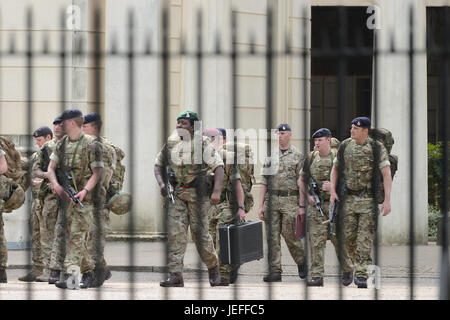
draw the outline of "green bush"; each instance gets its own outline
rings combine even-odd
[[[442,154],[442,142],[439,142],[435,144],[428,143],[428,203],[436,207],[440,207],[440,202],[442,191],[442,182],[443,172],[442,168],[443,163]]]
[[[436,206],[430,205],[428,207],[428,236],[431,238],[435,238],[436,240],[437,235],[438,223],[442,216],[440,211]]]

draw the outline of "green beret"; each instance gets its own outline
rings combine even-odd
[[[198,115],[196,112],[188,110],[186,110],[178,115],[177,120],[181,119],[185,119],[194,121],[199,120]]]

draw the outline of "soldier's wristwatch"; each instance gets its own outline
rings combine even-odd
[[[237,208],[244,210],[245,212],[245,206],[240,206]]]

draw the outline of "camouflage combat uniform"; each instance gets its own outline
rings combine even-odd
[[[236,173],[235,166],[231,164],[226,164],[224,170],[224,178],[221,193],[221,201],[219,204],[210,206],[208,211],[209,223],[209,232],[214,242],[216,251],[218,256],[220,255],[219,228],[224,226],[228,226],[235,223],[236,218],[233,214],[231,204],[232,199],[230,198],[233,187],[233,182],[241,178],[238,170]],[[224,279],[230,280],[230,273],[232,269],[232,265],[221,264],[220,269],[221,277]],[[222,149],[219,153],[223,159],[226,159],[226,151]]]
[[[368,278],[367,266],[372,264],[371,251],[373,242],[375,221],[378,215],[378,206],[374,208],[374,203],[371,186],[373,171],[373,163],[372,138],[369,137],[363,145],[358,145],[354,140],[350,138],[343,142],[341,146],[346,144],[344,155],[344,179],[347,189],[343,205],[344,215],[344,235],[346,247],[355,267],[355,276],[358,277]],[[385,147],[377,141],[381,149],[379,168],[383,168],[389,165],[388,154]],[[339,166],[339,161],[337,156],[334,161],[335,165]],[[376,218],[372,215],[376,209]]]
[[[38,184],[33,183],[31,186],[32,195],[31,216],[31,243],[32,253],[33,269],[38,272],[42,273],[45,266],[44,259],[44,255],[43,251],[41,238],[42,232],[40,227],[43,222],[43,217],[42,213],[43,203],[42,199],[39,198],[39,194],[40,184],[42,183],[42,179],[36,178],[32,180]],[[31,165],[33,168],[36,162],[37,164],[38,156],[39,152],[34,152],[31,157]]]
[[[167,222],[168,228],[168,268],[170,273],[181,273],[183,270],[183,261],[188,239],[187,234],[189,225],[191,229],[191,234],[201,258],[210,270],[215,268],[219,263],[212,238],[208,231],[208,217],[207,213],[210,206],[209,198],[205,195],[203,199],[197,199],[196,187],[189,185],[193,183],[197,172],[201,170],[205,175],[208,169],[214,172],[217,167],[224,165],[222,160],[215,150],[207,137],[202,137],[202,151],[211,157],[200,164],[194,164],[194,142],[191,143],[183,141],[177,136],[172,136],[168,139],[167,143],[157,155],[155,163],[165,170],[163,160],[163,150],[167,147],[168,163],[169,167],[173,169],[177,180],[180,185],[175,192],[175,204],[169,203]],[[199,216],[196,214],[200,206],[203,209]],[[196,237],[200,234],[200,238]]]
[[[51,270],[62,270],[72,265],[81,267],[82,260],[86,259],[86,272],[94,270],[94,261],[92,256],[88,253],[86,245],[87,237],[88,232],[91,230],[93,222],[94,198],[94,190],[90,190],[83,200],[84,208],[77,204],[67,201],[60,200],[60,208],[57,220],[51,258]],[[85,186],[92,174],[91,168],[103,168],[102,153],[102,145],[92,137],[82,133],[77,141],[71,141],[67,135],[58,143],[55,150],[50,157],[60,167],[60,161],[64,156],[65,162],[65,167],[73,173],[75,180],[72,186],[78,192]],[[66,217],[66,230],[68,234],[67,254],[64,254],[65,249],[62,244],[65,232],[63,228],[64,224],[63,217]],[[63,156],[61,148],[64,142],[64,154]]]
[[[54,233],[59,207],[58,197],[52,192],[47,179],[44,179],[40,186],[38,196],[42,204],[42,211],[39,229],[40,231],[42,254],[44,265],[47,270],[49,270],[54,237]],[[33,166],[33,171],[38,169],[42,170],[45,164],[44,153],[44,148],[48,148],[49,156],[55,149],[58,141],[54,138],[48,142],[46,142],[38,153],[36,161]]]
[[[330,198],[330,192],[321,191],[319,195],[324,215],[326,216],[322,216],[317,208],[313,205],[309,205],[307,212],[309,240],[311,251],[311,264],[310,273],[311,277],[318,277],[323,278],[324,274],[324,258],[326,243],[328,237],[334,245],[337,257],[339,258],[339,248],[337,238],[335,234],[329,234],[330,224],[322,224],[329,218]],[[310,181],[310,177],[314,179],[317,183],[319,190],[322,190],[322,184],[326,181],[330,181],[331,170],[333,165],[333,161],[336,153],[331,151],[329,155],[325,157],[321,157],[318,151],[315,151],[308,160],[308,165],[305,164],[301,174],[307,186]],[[342,256],[341,267],[343,272],[347,272],[352,271],[351,261],[346,250],[344,245],[342,245]]]
[[[103,147],[103,162],[104,166],[102,172],[100,183],[100,196],[98,204],[99,206],[100,220],[101,228],[97,228],[97,220],[95,217],[95,209],[94,212],[94,217],[92,227],[87,236],[87,246],[88,252],[95,261],[96,268],[105,268],[107,265],[104,256],[104,250],[106,238],[106,234],[110,231],[109,209],[103,207],[106,201],[106,194],[112,177],[116,162],[116,154],[115,149],[109,141],[105,137],[100,137],[99,139]],[[81,269],[81,273],[86,273],[88,268],[87,261],[83,259]],[[96,239],[97,235],[100,235],[100,248],[98,248],[98,252],[96,252]],[[97,253],[99,254],[97,258]]]
[[[272,234],[268,238],[268,244],[271,248],[272,255],[269,259],[269,273],[281,273],[281,234],[283,237],[288,247],[290,253],[297,265],[303,265],[304,261],[304,252],[303,243],[295,239],[295,218],[299,209],[299,187],[298,182],[304,159],[303,155],[292,145],[284,152],[280,150],[278,163],[271,163],[267,160],[265,166],[278,167],[277,174],[269,176],[262,174],[262,184],[267,185],[267,192],[264,199],[264,217],[267,232],[271,229]],[[268,208],[269,196],[271,199],[271,214]],[[269,179],[271,184],[268,185]]]

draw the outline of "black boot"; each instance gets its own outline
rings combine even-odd
[[[182,274],[180,273],[170,273],[169,277],[167,280],[160,282],[160,286],[163,287],[184,287],[184,283]]]
[[[353,270],[352,270],[348,272],[343,272],[342,283],[345,286],[347,286],[351,284],[353,280]]]
[[[88,287],[93,287],[94,279],[95,278],[93,270],[83,274],[82,279],[82,283],[80,283],[80,288],[85,289],[90,288]]]
[[[307,281],[307,286],[323,286],[323,278],[321,277],[312,277],[312,279]]]
[[[7,283],[7,278],[6,269],[4,268],[0,268],[0,283]]]
[[[300,264],[302,265],[298,265],[298,272],[299,276],[301,279],[305,279],[307,274],[306,272],[306,268],[304,264]]]
[[[109,268],[107,266],[105,269],[105,280],[109,280],[112,276],[112,274]]]
[[[263,277],[263,281],[266,282],[281,282],[282,280],[282,278],[281,273],[277,272],[279,273],[272,273]]]
[[[211,269],[208,269],[209,278],[210,286],[214,287],[215,286],[219,286],[223,285],[222,282],[219,270],[219,265],[217,265],[217,266]]]
[[[59,270],[51,270],[48,282],[50,284],[55,284],[58,280],[59,282],[61,271]]]
[[[27,282],[32,282],[36,281],[39,276],[42,276],[42,270],[34,269],[32,269],[29,273],[17,279],[20,281]]]
[[[67,289],[67,281],[70,276],[70,274],[64,274],[63,278],[62,280],[58,280],[55,284],[56,287],[63,289]]]
[[[367,279],[363,277],[356,277],[354,280],[354,282],[357,286],[359,288],[367,288]]]

